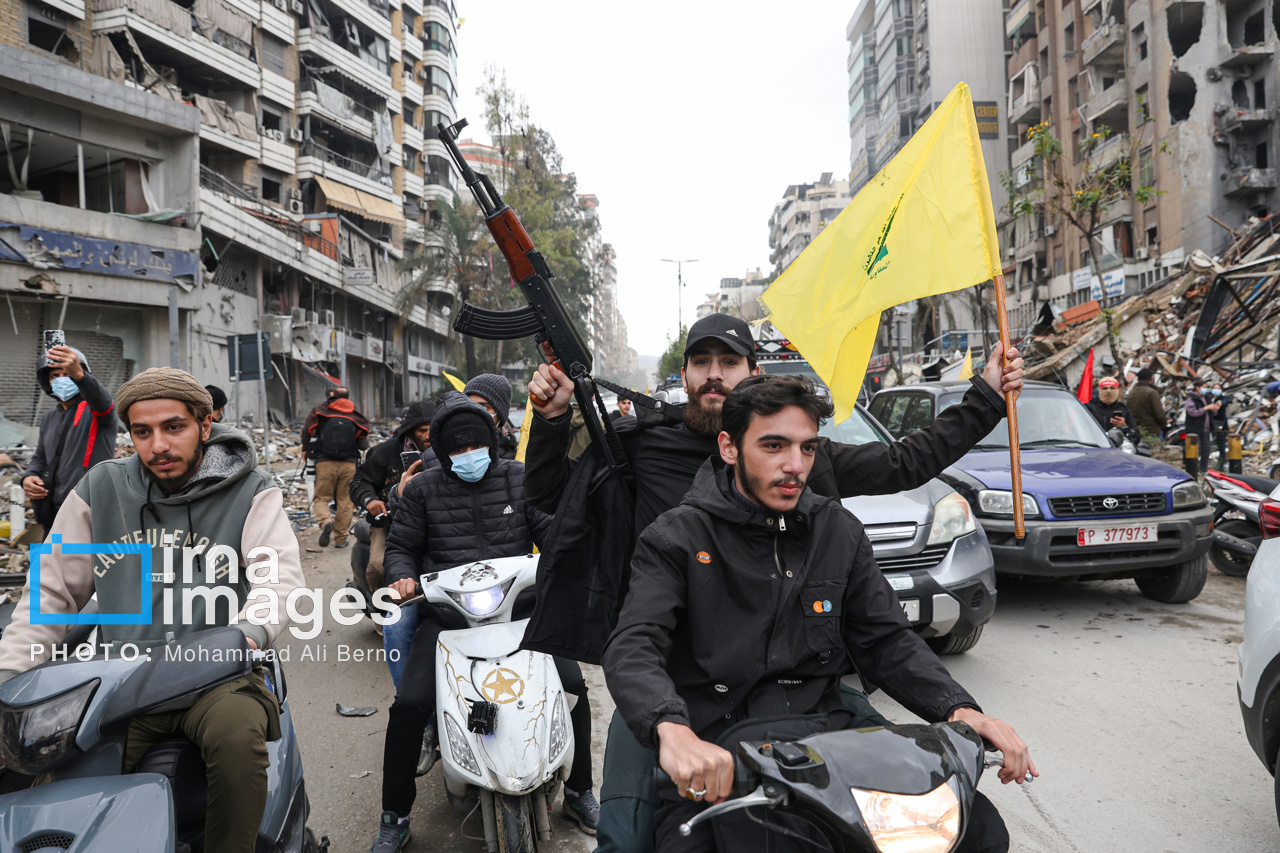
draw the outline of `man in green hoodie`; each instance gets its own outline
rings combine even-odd
[[[129,643],[144,651],[211,626],[237,625],[252,648],[266,649],[287,625],[287,596],[304,585],[298,545],[284,510],[282,492],[260,471],[248,436],[212,421],[211,395],[188,373],[170,368],[152,368],[123,384],[116,395],[117,408],[138,452],[131,457],[104,461],[91,469],[68,496],[53,523],[49,541],[55,549],[41,560],[39,599],[42,615],[80,613],[96,591],[101,614],[151,612],[147,625],[100,625],[100,641],[117,652]],[[130,771],[153,744],[179,733],[192,739],[202,752],[207,772],[206,850],[219,853],[252,853],[266,802],[268,756],[265,742],[280,738],[278,706],[259,669],[248,675],[208,691],[189,709],[139,716],[130,725],[123,769]],[[31,591],[29,582],[0,641],[0,680],[49,660],[69,626],[31,623]],[[61,553],[56,543],[148,543],[153,547],[150,607],[141,600],[140,560],[133,555],[71,555]],[[192,557],[196,571],[189,574],[182,569]],[[264,615],[263,606],[271,600],[278,606]]]

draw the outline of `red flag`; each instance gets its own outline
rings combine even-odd
[[[1092,398],[1093,394],[1093,372],[1094,352],[1091,347],[1076,395],[1081,403],[1088,404]]]

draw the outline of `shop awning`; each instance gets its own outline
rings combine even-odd
[[[315,180],[323,192],[328,206],[348,211],[373,220],[395,225],[402,224],[404,220],[403,212],[393,203],[321,176],[315,176]]]

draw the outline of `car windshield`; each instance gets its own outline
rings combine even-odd
[[[1110,442],[1095,420],[1072,394],[1046,389],[1027,389],[1017,400],[1019,444],[1022,448],[1066,447],[1112,447]],[[1009,448],[1008,419],[1002,419],[997,427],[974,447],[979,450]]]
[[[862,444],[876,442],[888,444],[891,439],[874,426],[862,408],[858,406],[849,418],[838,424],[828,421],[819,430],[820,435],[842,444]],[[764,372],[771,375],[805,375],[825,391],[825,385],[806,361],[794,360],[792,361],[766,362],[762,364]]]

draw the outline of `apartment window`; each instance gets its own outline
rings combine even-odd
[[[281,193],[282,185],[280,181],[274,180],[263,176],[261,183],[261,196],[262,200],[272,202],[279,203],[281,199]]]
[[[1262,110],[1266,109],[1265,83],[1265,79],[1260,79],[1254,82],[1254,110]]]
[[[74,43],[67,34],[65,22],[53,16],[58,13],[29,6],[27,15],[28,33],[28,43],[32,46],[54,54],[75,63],[79,63],[79,53]]]
[[[1137,90],[1137,123],[1141,124],[1151,120],[1148,86],[1144,85]]]
[[[1075,41],[1074,23],[1066,25],[1064,29],[1064,51],[1068,53],[1072,53],[1076,50]]]
[[[264,108],[262,111],[262,130],[282,131],[282,117],[280,114]]]
[[[1080,106],[1078,77],[1071,77],[1068,82],[1068,103],[1073,108]]]
[[[1148,56],[1148,51],[1147,38],[1144,24],[1140,23],[1132,30],[1132,38],[1138,61],[1145,60]]]
[[[1155,182],[1154,163],[1153,149],[1150,146],[1141,150],[1139,154],[1139,183],[1143,186],[1153,186]]]
[[[1158,241],[1158,227],[1155,223],[1147,226],[1146,231],[1146,243],[1148,247],[1153,247],[1157,245]]]
[[[1056,256],[1054,259],[1054,275],[1064,275],[1064,262],[1065,260],[1063,256]]]
[[[284,42],[277,39],[263,30],[261,34],[261,47],[260,58],[263,66],[278,74],[286,75],[285,65]]]

